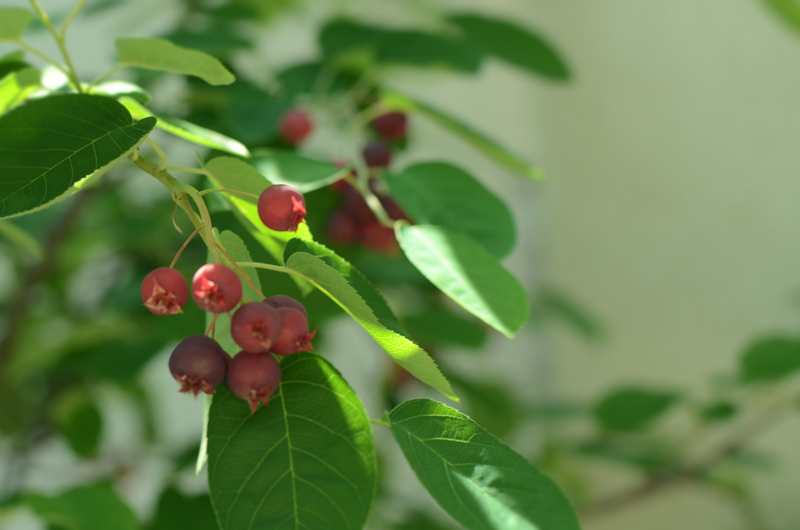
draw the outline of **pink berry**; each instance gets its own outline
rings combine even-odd
[[[407,122],[407,118],[405,114],[400,112],[390,112],[380,116],[373,121],[372,125],[380,137],[387,141],[400,140],[406,137]]]
[[[251,302],[242,305],[233,315],[231,322],[231,335],[235,342],[245,351],[251,353],[267,352],[280,333],[281,320],[277,310],[269,305],[258,302]]]
[[[269,353],[249,353],[243,351],[236,355],[232,360],[228,368],[227,380],[228,386],[232,393],[250,403],[251,414],[255,412],[259,402],[268,405],[269,398],[279,386],[281,375],[281,371],[278,361]]]
[[[242,295],[242,285],[239,276],[230,268],[221,264],[206,264],[196,271],[192,283],[192,292],[194,300],[201,309],[214,313],[223,313],[231,310],[240,302]]]
[[[373,221],[361,226],[360,239],[366,248],[380,254],[390,255],[395,254],[400,250],[393,229],[384,226],[377,221]]]
[[[293,307],[302,313],[307,319],[308,315],[307,311],[303,304],[297,300],[287,295],[273,295],[263,300],[264,303],[276,309],[283,307]]]
[[[193,335],[181,341],[171,354],[169,361],[169,369],[173,376],[181,385],[180,392],[191,392],[196,396],[201,392],[212,394],[214,390],[225,378],[227,366],[226,353],[216,341],[203,335]]]
[[[141,297],[145,307],[154,314],[161,315],[168,315],[182,313],[182,308],[187,301],[189,295],[187,282],[181,273],[171,267],[161,267],[150,272],[144,279],[141,286]]]
[[[294,109],[286,112],[282,117],[278,126],[279,133],[286,142],[291,145],[295,145],[303,141],[309,135],[312,130],[313,126],[311,119],[305,112]]]
[[[327,234],[330,239],[335,242],[341,244],[347,244],[352,243],[358,240],[358,235],[359,231],[358,222],[350,215],[345,211],[340,210],[332,214],[328,221]]]
[[[281,333],[278,339],[272,346],[271,351],[277,355],[284,356],[305,351],[309,351],[313,349],[310,340],[316,335],[316,329],[310,334],[307,317],[301,312],[293,307],[288,307],[284,306],[277,309],[280,316],[282,325],[281,329]]]
[[[266,188],[259,197],[257,207],[259,216],[264,225],[275,231],[296,231],[300,223],[306,214],[305,200],[302,194],[290,185],[278,184]]]
[[[373,142],[366,145],[362,151],[363,157],[368,167],[388,167],[391,161],[391,152],[388,146],[382,142]]]

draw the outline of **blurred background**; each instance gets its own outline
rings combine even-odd
[[[546,179],[535,183],[507,172],[431,122],[411,116],[408,144],[396,153],[393,169],[419,161],[444,160],[468,169],[509,204],[517,224],[519,244],[505,264],[531,292],[532,323],[513,341],[481,329],[474,342],[434,345],[437,359],[465,397],[463,409],[557,480],[580,509],[585,530],[702,528],[710,530],[788,530],[800,527],[798,441],[800,425],[795,416],[758,433],[738,460],[727,461],[707,483],[687,479],[637,494],[639,484],[650,482],[664,463],[664,445],[695,451],[694,413],[709,404],[760,399],[733,387],[741,353],[761,337],[796,333],[800,316],[800,219],[797,139],[800,135],[800,39],[764,2],[749,0],[647,2],[627,0],[369,1],[288,0],[231,2],[252,16],[217,26],[226,11],[202,16],[225,3],[189,0],[90,1],[73,25],[68,42],[79,73],[89,80],[114,66],[113,38],[166,36],[222,57],[249,84],[233,97],[241,103],[258,90],[266,91],[285,68],[319,57],[319,29],[340,16],[375,25],[439,31],[447,13],[471,12],[515,22],[545,38],[568,64],[572,79],[554,81],[488,58],[477,71],[403,65],[382,69],[380,82],[457,116],[545,170]],[[168,264],[183,238],[172,229],[170,195],[153,179],[128,167],[109,174],[102,191],[13,221],[45,246],[62,216],[76,216],[42,282],[24,283],[41,258],[0,234],[0,305],[6,335],[15,335],[3,389],[0,479],[4,496],[22,491],[51,496],[78,484],[108,481],[148,528],[189,528],[174,513],[202,512],[205,474],[194,480],[193,460],[201,433],[202,402],[178,394],[165,363],[180,334],[201,333],[203,315],[187,313],[179,325],[155,324],[138,304],[138,285],[147,270]],[[320,302],[317,314],[325,320],[316,350],[339,368],[376,419],[393,401],[435,394],[401,375],[360,327]],[[153,110],[194,120],[255,146],[272,141],[251,122],[276,112],[208,105],[219,95],[179,76],[120,73],[151,92]],[[457,529],[423,490],[386,433],[377,430],[383,489],[369,528]],[[614,389],[632,386],[676,396],[676,404],[646,430],[622,442],[643,458],[633,458],[597,429],[597,402]],[[330,122],[331,108],[308,103],[317,128],[302,151],[313,157],[347,158],[349,142]],[[402,283],[379,277],[374,279],[401,314],[419,307],[419,295]],[[0,513],[0,530],[47,529],[31,508],[11,507]],[[194,147],[163,134],[157,138],[173,165],[194,165]],[[180,267],[187,275],[206,257],[199,243],[190,245]],[[45,32],[33,28],[25,40],[55,56],[56,51]],[[71,10],[71,1],[41,1],[55,19]],[[703,426],[703,436],[725,438],[725,428]],[[21,291],[26,299],[23,320],[16,319]],[[220,126],[216,112],[240,116]],[[26,6],[24,1],[2,0],[2,6]],[[217,204],[218,220],[227,222],[223,205]]]

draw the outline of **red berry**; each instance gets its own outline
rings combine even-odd
[[[264,303],[276,309],[283,307],[293,307],[299,311],[307,318],[308,316],[307,311],[303,304],[297,300],[287,295],[273,295],[263,300]]]
[[[368,167],[388,167],[391,160],[391,152],[388,146],[382,142],[373,142],[366,145],[362,151],[363,157]]]
[[[373,121],[372,125],[380,137],[388,141],[405,139],[407,126],[407,118],[405,114],[400,112],[390,112],[380,116]]]
[[[243,351],[236,355],[232,360],[228,368],[227,383],[232,393],[250,402],[251,414],[255,412],[259,402],[268,405],[269,398],[279,386],[281,375],[281,371],[278,361],[269,353],[249,353]]]
[[[272,346],[271,351],[278,355],[284,356],[305,351],[309,351],[313,349],[310,340],[316,335],[316,329],[310,334],[309,330],[307,316],[293,307],[284,306],[277,309],[280,316],[282,325],[281,329],[281,333],[278,339]]]
[[[255,353],[268,351],[280,334],[281,324],[281,319],[276,309],[266,304],[255,302],[251,302],[243,305],[234,313],[231,322],[231,334],[234,341],[246,352]]]
[[[333,213],[328,221],[327,235],[334,242],[342,244],[347,244],[355,242],[358,239],[359,229],[357,221],[345,211],[340,210]]]
[[[344,197],[344,208],[354,219],[360,223],[375,220],[375,216],[371,209],[360,192],[351,186],[346,189],[343,195]]]
[[[290,185],[278,184],[266,188],[259,197],[257,206],[259,216],[265,226],[276,231],[296,231],[300,223],[306,214],[305,200],[302,194]]]
[[[173,376],[181,385],[180,392],[191,392],[196,396],[201,392],[212,394],[215,387],[219,385],[225,378],[227,366],[226,353],[216,341],[203,335],[193,335],[181,341],[171,354],[169,361],[169,369]]]
[[[396,239],[394,230],[384,226],[377,221],[373,221],[366,224],[361,227],[360,238],[365,247],[377,253],[389,255],[396,254],[399,250],[399,246]]]
[[[282,117],[278,126],[279,133],[286,142],[292,145],[302,142],[309,134],[313,127],[311,119],[305,112],[293,109],[286,112]]]
[[[381,197],[380,200],[389,217],[393,220],[405,220],[410,222],[412,220],[408,215],[397,203],[393,198],[389,197]]]
[[[194,300],[201,309],[214,313],[223,313],[231,310],[240,302],[242,295],[242,285],[239,276],[230,268],[221,264],[206,264],[196,271],[192,283],[192,292]]]
[[[141,297],[145,307],[154,314],[161,315],[168,315],[182,313],[182,308],[187,301],[189,295],[187,282],[181,273],[171,267],[161,267],[149,273],[144,279],[141,286]]]

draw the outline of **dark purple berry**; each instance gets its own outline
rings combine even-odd
[[[400,112],[390,112],[380,116],[373,121],[372,125],[380,137],[388,141],[400,140],[406,137],[407,122],[407,118],[405,114]]]
[[[173,376],[181,385],[180,392],[191,392],[196,396],[201,392],[212,394],[214,389],[225,379],[227,366],[226,353],[216,341],[203,335],[194,335],[188,337],[179,343],[172,353],[169,360],[169,369]]]
[[[383,142],[373,142],[366,145],[362,151],[362,155],[368,167],[388,167],[391,161],[391,152],[389,147]]]
[[[182,309],[189,297],[188,285],[183,275],[175,269],[168,267],[161,267],[150,272],[144,279],[141,286],[141,296],[144,306],[153,313],[159,315],[168,315],[182,313]]]
[[[255,412],[259,402],[268,405],[269,398],[279,386],[281,375],[281,371],[278,361],[269,353],[250,353],[242,351],[233,358],[228,368],[227,380],[228,386],[232,393],[250,402],[251,414]]]
[[[279,337],[281,326],[281,319],[276,309],[267,304],[256,302],[251,302],[243,305],[234,313],[231,322],[231,335],[235,342],[245,351],[251,353],[267,352],[275,340]]]
[[[192,292],[194,300],[201,309],[214,313],[223,313],[231,310],[240,302],[242,295],[242,285],[239,276],[230,268],[221,264],[206,264],[197,270],[192,280]]]
[[[280,356],[284,356],[305,351],[309,351],[313,349],[310,340],[316,335],[316,328],[313,333],[309,333],[309,329],[307,316],[293,307],[284,306],[277,309],[281,319],[281,333],[278,339],[274,342],[270,351]]]
[[[344,209],[356,220],[360,223],[377,219],[361,193],[356,189],[350,185],[343,193],[344,201]]]
[[[297,110],[288,110],[282,117],[278,126],[279,133],[286,142],[291,145],[295,145],[303,141],[309,135],[312,130],[313,126],[311,119],[305,112]]]
[[[265,189],[259,197],[257,207],[259,216],[264,225],[275,231],[296,231],[300,223],[306,215],[305,199],[301,193],[291,186],[283,184],[276,184]]]
[[[276,309],[283,307],[293,307],[299,311],[307,318],[308,316],[307,311],[303,304],[297,300],[287,295],[274,295],[264,299],[263,302]]]

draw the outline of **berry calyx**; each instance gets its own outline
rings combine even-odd
[[[313,126],[311,119],[305,112],[294,109],[288,111],[282,116],[278,126],[278,130],[280,135],[287,144],[294,145],[299,144],[311,133]]]
[[[226,353],[216,341],[203,335],[193,335],[181,341],[171,354],[168,365],[171,373],[181,386],[179,391],[186,393],[190,392],[197,396],[201,391],[212,395],[215,388],[225,379],[227,367]]]
[[[340,210],[332,214],[328,221],[327,234],[330,239],[335,242],[341,244],[347,244],[352,243],[358,240],[359,231],[357,222],[348,212]]]
[[[280,335],[281,319],[276,309],[267,304],[256,302],[251,302],[242,305],[232,316],[231,325],[231,335],[234,341],[246,352],[253,353],[266,352]]]
[[[380,254],[389,255],[396,254],[399,250],[399,246],[397,242],[394,230],[383,225],[377,221],[373,221],[361,226],[360,239],[366,248]]]
[[[141,296],[144,306],[153,313],[159,315],[168,315],[182,313],[182,308],[188,300],[189,292],[186,280],[180,272],[170,267],[162,267],[154,270],[145,277],[141,286]]]
[[[301,193],[291,186],[283,184],[276,184],[265,189],[259,197],[257,207],[259,216],[264,225],[275,231],[296,231],[300,223],[306,215],[305,199]]]
[[[281,375],[281,370],[278,362],[272,355],[263,353],[249,353],[244,351],[234,356],[228,368],[227,380],[228,386],[232,393],[239,397],[248,401],[253,415],[259,402],[269,405],[269,398],[279,386]]]
[[[223,313],[231,310],[240,302],[242,295],[242,286],[240,278],[231,268],[221,264],[206,264],[197,270],[192,280],[192,294],[195,301],[200,308],[211,313]]]
[[[390,141],[400,140],[405,138],[407,129],[407,118],[405,114],[401,112],[389,112],[378,117],[371,123],[379,136],[385,140]]]
[[[305,351],[309,351],[313,349],[310,340],[316,335],[316,328],[313,332],[309,333],[308,321],[307,316],[293,307],[284,306],[277,309],[280,316],[282,325],[280,336],[273,344],[270,351],[280,356],[284,356]]]
[[[307,311],[303,304],[297,300],[287,295],[274,295],[264,299],[262,302],[276,309],[283,307],[293,307],[302,313],[307,320],[308,315]]]
[[[368,167],[389,167],[391,160],[391,150],[384,142],[373,142],[366,145],[362,151],[362,155]]]

